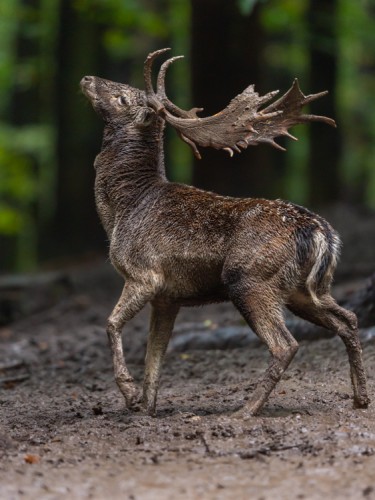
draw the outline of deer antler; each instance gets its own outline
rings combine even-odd
[[[253,84],[249,86],[240,94],[234,98],[224,110],[212,116],[200,119],[195,113],[200,109],[194,108],[189,111],[183,111],[172,103],[165,94],[165,77],[166,71],[170,64],[181,57],[175,57],[167,60],[162,66],[159,73],[157,84],[157,94],[153,91],[151,81],[151,64],[155,57],[169,49],[163,49],[149,55],[145,64],[146,91],[150,104],[155,110],[162,117],[176,129],[182,139],[191,146],[197,158],[202,158],[196,146],[209,147],[226,150],[232,157],[234,151],[239,152],[251,145],[256,145],[261,142],[268,143],[278,149],[285,150],[274,139],[280,136],[286,136],[298,140],[287,131],[291,126],[312,121],[321,121],[335,127],[335,122],[330,118],[322,116],[303,114],[302,109],[305,105],[327,94],[327,91],[306,96],[300,90],[297,79],[295,79],[291,88],[279,99],[265,108],[260,109],[262,105],[270,101],[279,91],[274,91],[262,96],[255,92]]]
[[[188,111],[183,110],[170,101],[166,95],[165,88],[165,78],[166,72],[169,66],[176,60],[184,58],[184,56],[177,56],[169,59],[164,62],[161,67],[158,75],[157,82],[157,95],[164,105],[169,112],[174,114],[182,118],[190,118],[194,119],[198,118],[197,112],[203,111],[203,108],[197,108],[195,107]]]
[[[255,143],[260,142],[268,142],[279,149],[286,150],[272,140],[278,136],[286,136],[294,140],[299,140],[288,132],[288,128],[294,125],[316,121],[323,122],[336,128],[336,124],[333,119],[323,116],[302,113],[302,108],[306,105],[315,100],[328,94],[328,90],[315,94],[305,96],[300,89],[297,77],[293,82],[292,87],[279,99],[261,111],[263,113],[280,112],[272,121],[271,127],[267,122],[259,122],[255,128],[260,137],[255,139]],[[251,140],[248,140],[249,144],[252,144]]]
[[[183,58],[185,56],[179,56],[173,57],[165,61],[160,68],[157,80],[157,90],[156,95],[153,89],[152,82],[152,64],[155,58],[167,51],[172,50],[169,48],[164,48],[149,54],[146,59],[144,67],[144,75],[146,90],[146,94],[149,101],[156,109],[155,110],[160,112],[163,106],[166,110],[181,118],[186,118],[197,119],[197,112],[202,111],[204,108],[193,108],[189,111],[183,110],[170,101],[167,96],[165,90],[165,77],[168,67],[176,60]]]
[[[160,55],[170,50],[170,48],[165,48],[154,52],[150,53],[147,57],[144,64],[144,74],[145,86],[146,94],[148,98],[154,96],[155,94],[153,89],[152,80],[152,64],[155,58]]]

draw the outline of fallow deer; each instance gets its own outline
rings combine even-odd
[[[284,306],[299,316],[335,332],[344,341],[349,359],[355,406],[365,408],[369,402],[366,386],[366,378],[355,315],[339,306],[329,292],[340,249],[339,236],[323,218],[298,205],[281,200],[243,199],[223,196],[167,180],[164,167],[163,134],[165,122],[171,124],[199,158],[198,145],[225,150],[231,155],[250,145],[265,143],[281,148],[274,140],[278,136],[292,137],[287,129],[296,124],[320,121],[334,126],[336,122],[326,117],[303,114],[302,107],[327,93],[304,96],[296,80],[285,95],[264,107],[276,95],[274,91],[260,98],[251,85],[231,101],[227,108],[213,116],[199,119],[196,108],[186,112],[167,99],[164,82],[167,68],[176,58],[168,59],[160,68],[155,93],[151,80],[152,62],[168,48],[150,53],[145,62],[145,91],[92,76],[83,77],[81,88],[105,123],[102,148],[95,161],[96,176],[95,191],[98,213],[109,238],[111,263],[125,280],[121,296],[108,320],[107,331],[113,359],[115,378],[129,408],[136,401],[137,389],[125,363],[121,335],[123,326],[150,301],[152,307],[150,331],[148,339],[143,390],[143,403],[149,415],[155,413],[161,365],[179,308],[230,300],[255,332],[266,344],[271,354],[269,366],[258,382],[250,400],[239,411],[239,416],[254,415],[261,409],[298,349],[298,344],[286,327],[283,317]]]

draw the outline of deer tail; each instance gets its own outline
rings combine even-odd
[[[305,282],[306,287],[314,303],[320,304],[319,296],[330,290],[333,274],[337,264],[340,252],[341,244],[338,234],[327,224],[325,227],[319,227],[313,232],[311,249],[310,262],[312,262],[312,266]]]

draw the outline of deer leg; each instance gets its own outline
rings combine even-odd
[[[143,404],[148,414],[155,415],[156,403],[160,374],[162,363],[172,332],[175,319],[179,310],[179,306],[172,304],[159,304],[153,303],[151,316],[149,338],[148,336],[147,350],[145,362],[145,373],[143,387]]]
[[[282,313],[282,307],[273,297],[272,290],[252,289],[251,294],[247,293],[245,297],[236,297],[236,293],[232,298],[232,301],[239,310],[249,325],[254,331],[267,345],[271,355],[271,359],[263,377],[257,381],[256,387],[250,399],[243,408],[236,412],[237,416],[245,417],[255,415],[263,406],[293,358],[298,349],[298,344],[285,325]]]
[[[118,386],[125,399],[127,407],[130,407],[134,401],[137,393],[137,389],[125,363],[121,334],[122,329],[126,322],[133,318],[143,307],[150,299],[153,295],[148,291],[146,292],[141,285],[133,282],[126,282],[119,300],[112,312],[108,320],[107,327],[107,333],[111,350],[113,362],[115,379]]]
[[[367,382],[357,324],[357,319],[354,313],[339,306],[330,295],[326,295],[320,298],[320,304],[313,303],[309,296],[302,295],[293,300],[291,305],[288,305],[292,312],[303,318],[308,320],[313,323],[333,331],[341,338],[345,345],[347,351],[350,367],[351,380],[354,394],[354,407],[362,408],[366,408],[370,402],[367,391]]]

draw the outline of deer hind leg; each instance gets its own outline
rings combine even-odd
[[[145,373],[143,387],[143,404],[148,414],[155,415],[158,388],[162,363],[172,332],[175,319],[179,310],[179,306],[172,304],[165,304],[153,303],[152,308],[150,326],[150,330],[147,345],[147,350],[145,362]]]
[[[115,379],[118,386],[125,399],[127,407],[130,407],[135,401],[137,393],[137,389],[125,363],[121,334],[123,326],[139,312],[150,299],[153,295],[149,288],[135,282],[127,281],[125,284],[121,295],[107,322],[107,333],[111,350],[113,362]]]
[[[270,288],[265,286],[256,286],[246,292],[237,292],[242,289],[240,284],[236,286],[236,290],[230,294],[232,301],[244,318],[260,339],[264,341],[268,347],[271,355],[271,359],[263,377],[258,380],[254,391],[250,399],[243,408],[236,412],[238,416],[256,415],[263,406],[293,358],[298,349],[298,344],[285,325],[282,312],[282,305],[276,298],[277,294]]]
[[[333,331],[341,338],[345,345],[349,359],[351,379],[354,395],[354,407],[362,408],[366,408],[370,402],[367,391],[367,380],[362,355],[362,351],[358,331],[356,315],[352,312],[340,307],[333,298],[328,294],[321,296],[318,303],[313,302],[310,296],[306,294],[299,294],[291,300],[287,307],[297,315],[313,323]]]

